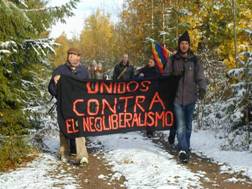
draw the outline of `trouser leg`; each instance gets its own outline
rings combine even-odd
[[[188,148],[189,150],[190,148],[190,141],[192,130],[192,126],[193,114],[195,107],[195,103],[194,103],[187,105],[185,108],[185,116],[186,132],[186,137]]]
[[[60,132],[59,136],[60,134],[60,157],[67,157],[69,154],[69,139],[68,139]]]
[[[76,154],[76,148],[75,139],[69,139],[69,143],[70,151],[71,154]]]
[[[88,154],[86,146],[86,141],[85,137],[80,137],[75,139],[76,141],[76,147],[77,159],[80,160],[82,159],[80,158],[86,157],[88,160]]]
[[[185,118],[184,109],[182,105],[176,104],[174,105],[176,117],[177,134],[178,144],[178,149],[181,150],[187,151],[188,149],[188,147],[186,139],[186,127]]]
[[[168,139],[170,144],[174,144],[176,135],[176,129],[177,131],[176,125],[176,121],[175,119],[174,124],[170,130]]]

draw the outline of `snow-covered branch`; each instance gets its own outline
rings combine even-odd
[[[2,56],[13,54],[11,53],[16,53],[17,51],[17,46],[16,42],[15,42],[11,40],[10,41],[0,42],[0,60],[4,57]]]
[[[26,48],[31,48],[29,47],[33,48],[33,49],[37,54],[39,56],[46,56],[47,52],[46,54],[45,50],[49,50],[50,52],[55,53],[54,48],[53,48],[56,44],[54,40],[49,38],[42,38],[44,39],[29,40],[25,40],[23,43],[23,47]],[[42,52],[42,55],[41,54]]]

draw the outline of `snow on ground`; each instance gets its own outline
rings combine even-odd
[[[216,133],[215,131],[207,130],[200,130],[198,131],[194,131],[192,135],[191,141],[191,145],[193,152],[205,155],[206,156],[221,164],[226,164],[221,166],[222,172],[232,171],[239,172],[241,171],[243,174],[252,178],[252,153],[251,153],[247,151],[224,151],[221,149],[221,145],[225,142],[223,138],[216,137]]]
[[[221,165],[221,172],[224,173],[231,173],[240,172],[244,175],[250,177],[252,180],[252,153],[248,151],[236,151],[224,150],[222,149],[222,145],[226,143],[223,132],[225,132],[219,128],[218,132],[213,130],[208,129],[206,130],[193,130],[191,138],[191,144],[192,152],[197,154],[202,157],[203,156],[212,159],[220,165]],[[168,137],[169,133],[169,131],[162,131],[162,133]]]
[[[76,180],[69,174],[66,171],[62,170],[54,176],[53,173],[61,163],[58,161],[54,150],[58,148],[58,139],[55,137],[50,137],[50,139],[46,140],[49,148],[51,149],[50,153],[43,153],[36,159],[30,163],[25,167],[16,169],[17,170],[6,173],[0,173],[0,189],[32,189],[36,188],[43,189],[63,188],[68,189],[72,189],[77,188]]]
[[[144,137],[138,132],[134,132],[130,133],[120,134],[115,134],[108,136],[104,136],[94,137],[90,138],[93,144],[101,144],[104,149],[105,157],[109,163],[112,167],[112,169],[120,180],[120,175],[123,175],[126,179],[125,186],[130,189],[152,189],[154,188],[159,189],[182,188],[202,188],[200,185],[200,177],[203,177],[202,173],[193,173],[189,170],[183,166],[178,164],[172,155],[171,155],[165,151],[145,137]]]
[[[160,189],[187,188],[202,188],[200,181],[201,178],[207,176],[200,172],[194,173],[182,165],[178,164],[175,157],[165,151],[159,146],[153,143],[138,132],[132,132],[124,134],[117,134],[95,137],[90,137],[91,142],[91,146],[102,145],[104,150],[103,152],[106,159],[112,167],[113,174],[112,178],[119,180],[121,176],[126,177],[125,186],[130,189],[149,189],[153,188]],[[74,177],[63,170],[55,175],[50,174],[61,165],[55,154],[59,146],[58,132],[56,130],[55,133],[46,137],[44,142],[48,148],[49,153],[43,153],[35,160],[23,168],[7,173],[0,173],[0,189],[31,188],[79,188]],[[252,153],[244,151],[225,151],[220,147],[225,143],[225,139],[218,137],[223,135],[219,129],[218,132],[209,130],[203,130],[193,131],[191,141],[192,152],[203,155],[221,164],[221,172],[238,172],[242,171],[243,174],[252,178]],[[227,180],[227,182],[237,182],[237,178],[232,178],[231,180]],[[169,131],[162,131],[165,135],[169,135]],[[101,179],[104,176],[100,175]]]
[[[195,174],[191,172],[183,166],[178,164],[172,155],[169,154],[151,141],[143,136],[138,132],[134,133],[116,134],[107,136],[91,137],[91,146],[102,145],[106,160],[111,165],[114,172],[112,179],[119,179],[123,175],[126,179],[125,186],[130,189],[134,189],[138,188],[145,189],[150,189],[154,188],[159,189],[194,188],[202,188],[200,185],[200,178],[206,176],[200,172]],[[74,177],[63,170],[55,175],[53,173],[61,163],[57,159],[55,153],[59,146],[57,136],[47,136],[44,142],[48,147],[49,153],[42,153],[39,158],[38,158],[23,168],[20,168],[12,172],[0,174],[0,189],[14,189],[53,188],[67,188],[65,189],[79,188]],[[100,180],[107,176],[100,175]]]

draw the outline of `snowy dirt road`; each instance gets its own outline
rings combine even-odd
[[[186,165],[178,163],[176,155],[176,151],[167,144],[167,135],[159,131],[156,137],[149,139],[140,132],[133,132],[124,134],[116,134],[108,136],[89,137],[88,148],[90,155],[90,164],[82,167],[75,166],[59,162],[56,156],[56,151],[58,147],[58,138],[47,136],[46,143],[50,147],[49,152],[41,154],[41,156],[25,167],[12,172],[0,174],[0,189],[17,188],[61,188],[106,189],[118,189],[122,188],[137,189],[159,189],[188,188],[208,188],[247,189],[252,188],[252,184],[250,179],[238,173],[221,173],[219,165],[206,157],[202,157],[193,153],[190,163]]]

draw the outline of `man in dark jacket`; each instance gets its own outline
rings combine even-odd
[[[49,84],[48,89],[51,95],[56,97],[57,99],[57,84],[61,76],[61,75],[65,75],[74,77],[81,80],[88,79],[89,75],[87,70],[84,66],[80,64],[80,52],[78,49],[74,48],[70,48],[67,53],[67,61],[65,64],[61,65],[55,69],[52,75],[52,77]],[[86,142],[84,137],[80,137],[75,139],[76,147],[76,156],[77,162],[78,160],[80,164],[84,163],[88,163],[88,154],[86,148]],[[66,162],[68,158],[70,151],[70,141],[60,132],[60,157],[63,162]],[[71,141],[72,144],[74,142],[72,141]]]
[[[113,74],[113,80],[126,80],[133,79],[134,75],[134,69],[133,65],[130,65],[128,58],[128,54],[124,54],[123,56],[123,60],[118,64],[115,66]]]
[[[136,75],[137,77],[150,78],[155,78],[160,76],[160,74],[157,68],[156,68],[154,60],[151,58],[150,58],[147,65],[138,70]]]
[[[191,134],[192,130],[192,118],[197,98],[203,99],[206,92],[206,88],[207,86],[202,64],[197,56],[192,53],[190,49],[190,38],[188,32],[186,32],[178,39],[178,52],[171,57],[171,62],[167,67],[168,74],[179,76],[181,76],[179,83],[177,92],[174,103],[174,109],[176,118],[177,134],[179,154],[179,158],[182,162],[187,163],[189,159],[190,141]]]
[[[147,65],[140,69],[138,71],[136,75],[136,77],[141,78],[156,78],[160,76],[160,73],[156,67],[155,64],[154,60],[151,58],[150,58]],[[147,125],[146,130],[146,134],[148,138],[154,137],[153,136],[153,132],[154,132],[152,127],[148,127]]]

